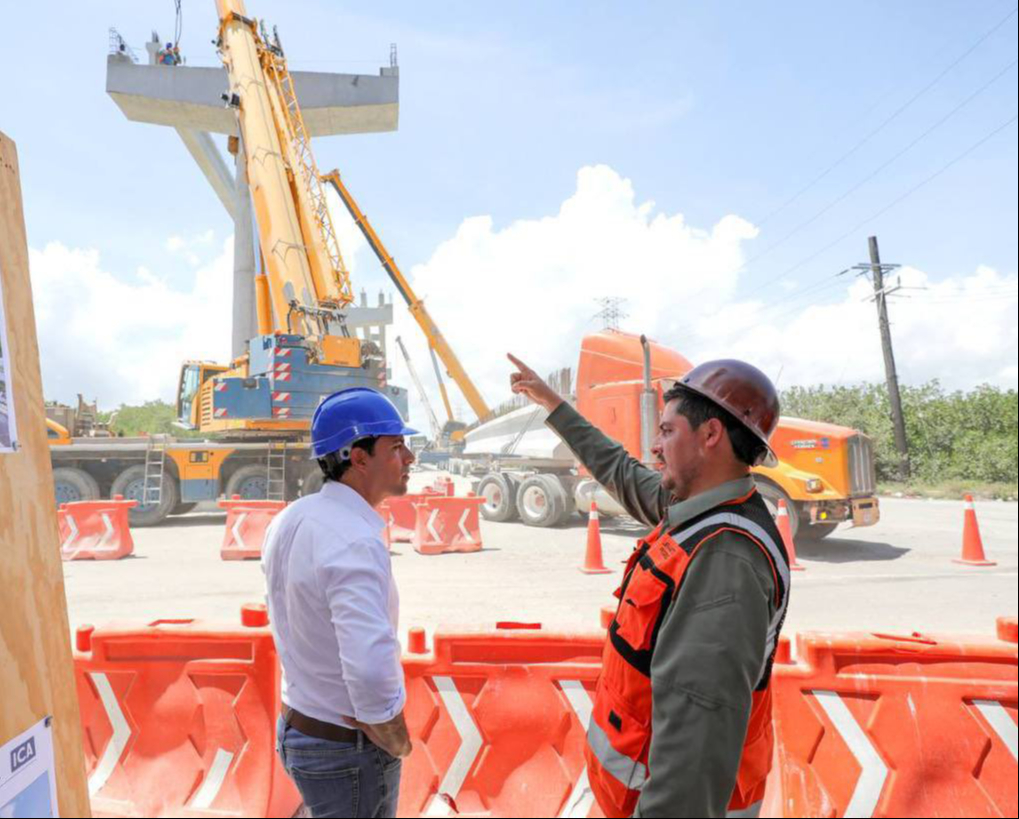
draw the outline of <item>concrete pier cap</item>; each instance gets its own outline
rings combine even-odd
[[[227,135],[238,135],[237,119],[234,111],[224,105],[221,96],[230,86],[225,68],[154,65],[137,64],[126,54],[116,53],[108,55],[106,91],[128,119],[133,121]],[[378,75],[293,71],[292,75],[305,124],[312,137],[346,134],[397,131],[399,108],[399,68],[394,66],[380,68]]]

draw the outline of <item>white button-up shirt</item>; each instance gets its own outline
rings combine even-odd
[[[271,628],[283,668],[282,702],[313,719],[343,725],[342,716],[350,716],[366,724],[379,724],[394,718],[403,708],[406,697],[397,628],[399,603],[388,550],[382,540],[383,520],[359,493],[344,484],[328,481],[319,493],[295,501],[274,519],[266,534],[262,559]]]

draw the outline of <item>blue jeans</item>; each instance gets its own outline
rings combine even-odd
[[[357,743],[342,743],[310,737],[288,725],[280,717],[277,727],[277,751],[285,769],[297,786],[311,817],[360,817],[390,819],[396,815],[401,773],[401,760],[373,744],[359,731]]]

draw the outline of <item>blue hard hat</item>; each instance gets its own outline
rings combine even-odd
[[[341,461],[349,459],[351,446],[358,440],[368,437],[414,435],[418,431],[406,426],[398,409],[386,396],[370,388],[357,387],[341,390],[326,397],[316,410],[311,423],[312,458],[322,458],[331,453],[337,453]]]

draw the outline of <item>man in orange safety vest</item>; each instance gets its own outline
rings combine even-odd
[[[774,387],[763,373],[742,361],[714,361],[695,368],[664,394],[665,408],[653,449],[658,468],[647,467],[589,423],[529,368],[510,355],[518,371],[511,376],[511,388],[549,411],[547,422],[592,475],[635,518],[654,528],[632,552],[616,595],[619,605],[608,632],[588,737],[588,779],[599,805],[608,817],[758,817],[773,750],[771,671],[789,599],[790,561],[769,510],[756,489],[750,468],[775,459],[768,444],[779,418],[779,402]]]

